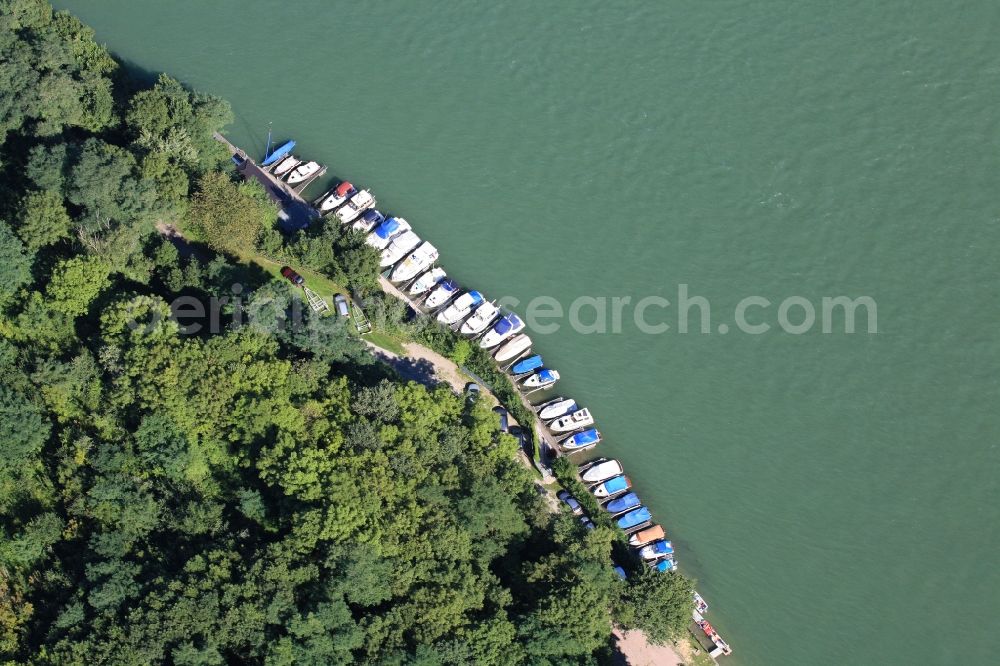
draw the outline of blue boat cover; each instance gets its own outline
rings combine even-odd
[[[617,521],[617,525],[623,529],[627,529],[651,520],[651,515],[649,511],[646,507],[641,507],[621,516]]]
[[[664,559],[666,560],[662,560],[656,564],[655,569],[660,572],[666,572],[671,570],[674,566],[674,562]]]
[[[295,140],[291,140],[278,147],[269,155],[267,155],[260,165],[264,166],[268,166],[290,153],[296,144]]]
[[[469,296],[471,297],[472,301],[470,307],[477,305],[482,302],[484,298],[480,292],[474,290],[469,292]]]
[[[618,492],[624,490],[629,486],[625,476],[617,476],[605,482],[604,484],[606,492],[611,493]]]
[[[522,374],[536,369],[542,366],[543,363],[541,355],[534,355],[520,361],[512,366],[511,371],[514,374]]]
[[[539,377],[541,382],[544,383],[555,381],[556,379],[551,370],[543,369],[537,373]]]
[[[384,240],[388,239],[393,234],[398,230],[400,226],[398,220],[394,217],[390,217],[380,224],[374,233],[380,238]]]
[[[607,510],[613,513],[617,513],[629,509],[633,508],[639,505],[640,501],[636,493],[632,492],[610,502],[607,506]]]
[[[597,429],[591,428],[575,435],[570,440],[577,445],[587,444],[597,441],[599,437]]]
[[[384,222],[386,220],[385,216],[375,209],[366,209],[362,214],[363,219],[370,224],[375,224]]]
[[[512,314],[510,315],[511,323],[513,326],[518,327],[523,326],[523,324],[516,314]]]
[[[450,279],[446,279],[438,284],[439,288],[449,292],[454,291],[458,289],[458,284],[454,281]]]
[[[652,548],[655,553],[659,555],[663,555],[670,554],[674,552],[671,542],[667,541],[660,540],[651,544]]]
[[[494,331],[499,334],[503,334],[509,331],[513,326],[513,321],[517,318],[513,315],[509,315],[502,318],[494,327]]]

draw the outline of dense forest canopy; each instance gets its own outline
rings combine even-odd
[[[404,383],[336,318],[311,315],[293,325],[288,314],[298,295],[245,260],[254,251],[285,255],[359,288],[374,288],[378,262],[355,236],[321,226],[287,239],[276,229],[276,211],[259,189],[235,181],[225,152],[210,136],[232,118],[226,101],[186,89],[166,74],[151,83],[131,78],[78,20],[37,0],[0,1],[0,492],[0,660],[46,664],[216,664],[246,662],[280,664],[585,664],[605,655],[612,619],[666,641],[689,620],[690,582],[676,574],[653,574],[637,563],[627,583],[614,576],[609,557],[622,537],[607,526],[587,531],[572,515],[551,513],[486,403],[457,396],[448,387]],[[241,301],[224,306],[222,329],[193,332],[169,316],[175,297],[233,296],[235,283],[244,288]],[[179,224],[197,244],[187,255],[155,231],[162,224]],[[236,326],[250,312],[256,325]]]

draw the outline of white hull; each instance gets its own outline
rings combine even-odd
[[[567,433],[577,429],[591,426],[594,424],[594,420],[589,410],[585,408],[566,416],[558,418],[549,425],[549,429],[554,433]]]
[[[493,348],[515,335],[522,331],[525,327],[524,323],[518,320],[518,325],[513,326],[503,333],[499,333],[494,330],[490,330],[480,341],[480,346],[485,349]]]
[[[653,545],[647,545],[640,549],[639,553],[642,558],[646,560],[655,560],[661,557],[672,558],[673,554],[672,552],[667,554],[655,552]],[[672,544],[669,541],[665,543],[672,548]]]
[[[522,386],[526,388],[542,388],[554,385],[559,379],[559,375],[558,371],[550,370],[551,376],[547,378],[543,379],[541,374],[536,374],[531,376],[522,383]]]
[[[396,218],[400,225],[396,231],[388,238],[384,239],[375,234],[374,230],[370,233],[366,239],[367,243],[379,250],[384,250],[392,241],[408,231],[412,231],[410,226],[403,218]]]
[[[303,165],[299,166],[290,173],[287,180],[288,184],[296,184],[302,182],[317,173],[322,168],[321,165],[316,162],[311,161]]]
[[[320,204],[319,209],[322,213],[327,213],[337,208],[347,201],[347,196],[339,196],[335,193],[328,195]]]
[[[424,293],[431,289],[439,282],[446,277],[446,273],[444,269],[440,267],[436,267],[422,274],[408,289],[408,294],[412,296],[416,296]]]
[[[439,254],[435,247],[427,241],[414,250],[393,272],[389,279],[394,282],[405,282],[411,280],[421,272],[430,267],[438,258]]]
[[[353,221],[366,210],[376,203],[374,198],[369,191],[364,190],[354,195],[347,203],[336,211],[335,215],[339,221],[346,224]]]
[[[530,337],[525,334],[519,334],[504,344],[497,352],[494,359],[499,363],[515,359],[530,349],[532,345],[532,341]]]
[[[273,175],[280,177],[288,173],[302,162],[293,156],[289,156],[278,162],[273,171]]]
[[[558,401],[547,403],[539,412],[539,418],[544,421],[550,420],[564,416],[568,410],[572,409],[576,404],[573,399],[563,399]]]
[[[473,314],[462,326],[460,330],[462,334],[474,336],[478,335],[491,326],[499,314],[499,310],[494,303],[482,303]]]
[[[622,465],[616,460],[610,460],[598,464],[584,471],[581,477],[584,482],[589,483],[600,483],[623,473]]]
[[[409,231],[392,240],[388,246],[383,250],[380,261],[380,266],[384,268],[392,265],[396,263],[420,244],[421,240],[414,232]]]
[[[461,320],[470,313],[474,300],[470,292],[460,296],[447,308],[437,315],[437,320],[441,323],[447,325],[451,325]]]
[[[665,532],[661,526],[654,526],[632,534],[629,538],[628,545],[635,547],[643,546],[649,543],[665,537]]]

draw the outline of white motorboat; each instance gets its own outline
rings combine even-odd
[[[412,283],[407,291],[410,296],[417,296],[430,290],[438,283],[446,277],[446,271],[440,267],[435,267],[425,272]]]
[[[440,323],[447,325],[453,325],[468,315],[472,309],[484,301],[483,296],[477,291],[473,290],[461,295],[457,298],[445,309],[438,314],[437,319]]]
[[[518,334],[510,339],[499,348],[496,353],[494,358],[499,364],[508,361],[513,361],[532,348],[532,340],[527,334]]]
[[[638,547],[665,537],[665,531],[662,526],[658,525],[653,526],[634,533],[630,536],[628,542],[630,546]]]
[[[520,332],[525,328],[525,324],[516,314],[510,313],[499,320],[484,336],[480,342],[481,348],[488,349],[497,346],[505,340],[515,335]]]
[[[318,206],[320,212],[325,214],[330,212],[346,202],[346,201],[357,193],[356,189],[349,181],[343,181],[333,189],[323,196]]]
[[[639,551],[640,556],[645,560],[655,560],[662,557],[668,557],[674,555],[674,550],[671,542],[664,540],[659,540],[642,547]]]
[[[380,266],[384,268],[392,265],[396,263],[420,244],[421,240],[417,234],[412,231],[407,231],[392,240],[382,251],[380,262]]]
[[[602,436],[600,432],[595,428],[591,428],[577,433],[559,442],[559,444],[563,449],[572,450],[583,450],[595,446],[601,442]]]
[[[475,336],[480,334],[492,324],[499,314],[499,308],[492,302],[484,302],[476,308],[471,317],[465,321],[461,327],[460,332],[465,335]]]
[[[449,279],[445,279],[437,284],[424,302],[424,306],[427,310],[434,311],[443,306],[460,293],[460,287],[456,281]]]
[[[287,178],[288,184],[297,184],[302,182],[319,172],[322,167],[318,162],[311,161],[300,165],[290,172]]]
[[[529,389],[541,389],[550,387],[556,383],[560,378],[559,371],[542,368],[537,371],[522,382],[521,387]]]
[[[623,473],[623,469],[619,461],[612,459],[598,462],[588,467],[582,471],[581,477],[584,483],[600,483]]]
[[[559,396],[543,404],[538,407],[538,417],[543,421],[549,421],[572,413],[580,409],[574,399],[566,398]]]
[[[599,499],[606,499],[614,497],[628,490],[631,486],[631,482],[629,478],[625,476],[617,476],[602,483],[591,489],[592,494]]]
[[[548,425],[549,429],[554,433],[568,433],[580,428],[585,428],[594,424],[594,420],[588,408],[584,408],[567,415],[560,417]]]
[[[390,276],[390,280],[394,282],[406,282],[412,279],[420,273],[430,267],[439,257],[439,253],[435,246],[428,242],[424,242],[412,251],[410,255],[402,262],[397,266]]]
[[[288,156],[280,161],[274,168],[272,173],[279,178],[290,172],[294,168],[302,162],[294,156]]]
[[[376,201],[372,194],[367,190],[363,190],[353,195],[346,203],[335,211],[335,215],[340,222],[345,224],[354,220],[366,210],[375,205]]]
[[[393,239],[412,229],[404,218],[390,217],[378,225],[366,238],[366,242],[370,245],[380,250],[385,249]],[[365,212],[366,215],[370,210]]]
[[[352,224],[352,230],[363,233],[372,232],[386,221],[386,217],[377,210],[373,208],[369,208],[362,213]]]

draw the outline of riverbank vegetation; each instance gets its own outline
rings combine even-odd
[[[675,607],[682,598],[690,609],[690,584],[678,575],[654,575],[637,565],[628,583],[615,577],[608,557],[620,538],[610,527],[587,530],[571,515],[550,513],[525,468],[516,463],[514,438],[498,433],[496,417],[483,403],[468,402],[446,387],[401,382],[336,316],[319,317],[301,306],[290,285],[247,259],[256,252],[287,253],[339,282],[370,289],[377,277],[370,256],[355,242],[319,228],[289,240],[276,236],[276,211],[258,189],[236,182],[211,134],[232,119],[227,102],[188,90],[166,75],[146,82],[132,78],[76,19],[37,0],[3,0],[0,4],[0,449],[0,660],[20,663],[203,664],[584,664],[607,658],[611,621],[666,639],[684,629]],[[218,304],[219,325],[196,328],[169,308],[179,295]],[[155,231],[175,223],[197,242],[178,246]]]

